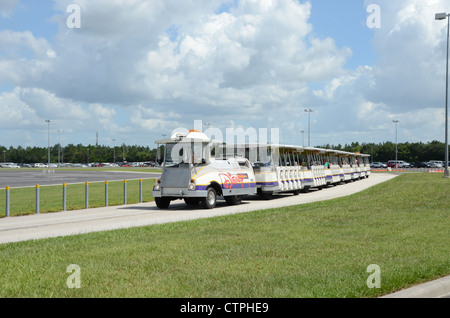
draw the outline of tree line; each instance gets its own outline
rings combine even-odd
[[[157,160],[157,149],[151,149],[147,146],[140,146],[136,145],[130,146],[124,144],[116,147],[91,145],[87,146],[80,144],[76,145],[70,144],[63,147],[58,144],[50,147],[50,163],[56,163],[60,162],[73,163],[116,162],[144,162]],[[435,160],[444,160],[445,145],[441,142],[435,141],[425,143],[411,143],[407,142],[398,144],[398,160],[403,160],[409,162],[417,162]],[[362,143],[354,142],[350,144],[340,145],[322,145],[316,147],[351,152],[358,152],[371,155],[371,161],[376,161],[385,162],[395,159],[395,152],[396,144],[392,142],[386,142],[377,144],[373,143]],[[48,148],[46,147],[6,147],[0,146],[0,150],[1,162],[28,163],[48,163]]]
[[[123,145],[114,147],[106,146],[97,146],[93,145],[85,146],[81,144],[76,145],[70,144],[66,146],[57,145],[50,147],[50,163],[69,163],[122,162],[141,162],[156,161],[157,153],[157,149],[151,149],[147,146],[133,146]],[[2,162],[27,163],[48,163],[48,147],[25,147],[19,146],[15,148],[11,146],[8,148],[0,146],[0,154]]]
[[[397,159],[412,163],[415,162],[427,162],[431,160],[437,160],[444,161],[445,153],[445,144],[438,141],[434,141],[426,143],[419,142],[413,143],[408,142],[404,143],[398,143]],[[377,144],[373,143],[367,143],[359,144],[357,141],[348,145],[339,145],[335,146],[327,145],[319,147],[350,152],[359,152],[365,154],[371,155],[371,162],[387,162],[390,160],[395,160],[396,144],[392,142],[386,142]]]

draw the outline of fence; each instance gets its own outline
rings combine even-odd
[[[155,179],[139,179],[135,180],[114,181],[110,183],[109,181],[78,184],[71,184],[68,186],[66,182],[62,186],[46,186],[42,187],[39,185],[32,187],[11,189],[8,185],[5,190],[6,195],[0,195],[0,205],[5,206],[5,214],[7,218],[12,215],[12,205],[14,208],[14,215],[35,214],[42,212],[54,212],[83,209],[113,205],[125,205],[135,203],[140,203],[152,201],[151,193]],[[3,203],[2,197],[6,200]]]

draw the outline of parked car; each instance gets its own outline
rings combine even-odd
[[[388,167],[395,168],[410,168],[411,166],[410,164],[404,161],[400,160],[389,160],[387,164]]]
[[[429,167],[429,163],[427,162],[415,162],[414,165],[414,167],[419,168],[427,168]]]
[[[40,163],[36,163],[32,166],[35,168],[46,168],[47,166],[47,164]]]
[[[370,167],[373,168],[387,168],[387,165],[385,163],[379,162],[374,162],[370,164]]]
[[[21,167],[14,163],[3,163],[1,164],[0,165],[3,168],[19,168]]]
[[[429,161],[429,167],[432,168],[442,168],[444,166],[444,162],[442,161],[433,160]]]

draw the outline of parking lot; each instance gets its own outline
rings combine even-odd
[[[429,169],[436,169],[443,168],[445,164],[443,161],[434,160],[427,162],[415,162],[411,163],[400,160],[391,160],[387,162],[372,162],[369,166],[373,169],[393,168],[410,169],[420,169],[414,171],[420,171],[425,172]]]
[[[49,185],[61,185],[64,183],[71,184],[89,182],[117,181],[126,180],[157,178],[160,174],[154,172],[150,172],[146,170],[140,171],[130,171],[116,170],[118,171],[107,170],[103,171],[99,170],[59,170],[55,169],[51,170],[43,169],[16,169],[12,170],[6,169],[0,169],[0,189],[4,189],[8,186],[12,188],[23,187],[30,187],[38,185],[42,186]]]

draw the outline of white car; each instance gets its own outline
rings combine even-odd
[[[443,161],[431,160],[433,161],[429,161],[429,163],[428,163],[431,168],[442,168],[444,165]]]
[[[379,162],[374,162],[370,164],[370,167],[373,168],[387,168],[387,165],[385,163]]]
[[[0,165],[2,166],[0,167],[5,168],[19,168],[21,167],[14,163],[4,163]]]
[[[47,168],[47,165],[42,163],[35,163],[33,166],[33,167],[38,168]]]

